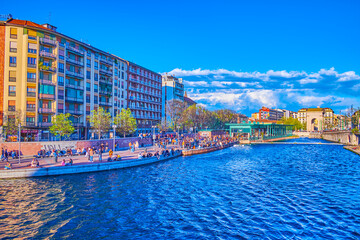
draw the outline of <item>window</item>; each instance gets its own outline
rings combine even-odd
[[[36,82],[36,73],[27,72],[27,81],[30,82]]]
[[[9,82],[16,82],[16,71],[9,71]]]
[[[98,63],[99,62],[95,61],[95,67],[94,67],[97,71],[98,69]]]
[[[90,83],[87,82],[86,85],[86,89],[87,91],[91,91],[91,87]]]
[[[26,122],[29,123],[34,123],[35,122],[35,118],[33,117],[29,117],[27,115],[26,119]]]
[[[17,29],[15,28],[10,28],[10,38],[15,39],[17,39]]]
[[[124,79],[124,72],[121,72],[121,78]]]
[[[64,85],[64,77],[62,76],[58,76],[58,85]]]
[[[9,100],[8,103],[8,111],[15,111],[15,102],[17,101],[13,100]]]
[[[35,68],[36,68],[36,58],[28,57],[28,67]]]
[[[91,72],[89,71],[87,71],[86,74],[87,79],[91,79]]]
[[[55,88],[54,86],[46,85],[39,85],[39,93],[42,94],[49,94],[54,95],[55,93]]]
[[[98,81],[99,78],[97,73],[95,73],[94,76],[94,81]]]
[[[98,85],[96,84],[94,84],[94,92],[98,92]]]
[[[91,59],[87,59],[87,67],[91,68]]]
[[[58,64],[59,72],[62,72],[63,74],[64,70],[64,63],[60,63]]]
[[[16,96],[16,86],[10,85],[9,88],[9,96]]]
[[[90,103],[90,95],[86,95],[86,103]]]
[[[10,52],[12,52],[16,53],[17,51],[17,42],[11,41],[10,44]]]
[[[58,90],[58,99],[64,99],[64,90]]]
[[[64,54],[65,56],[64,51],[64,50],[59,49],[59,59],[64,60]]]
[[[36,54],[37,52],[37,45],[33,43],[28,43],[28,52],[31,53]]]
[[[35,111],[35,102],[31,101],[27,101],[27,111]]]
[[[27,90],[27,96],[31,97],[35,97],[36,95],[36,88],[34,88],[28,87]]]
[[[97,104],[98,104],[98,96],[94,96],[94,103]]]
[[[16,61],[17,63],[16,58],[17,57],[14,57],[10,56],[10,67],[16,67]]]

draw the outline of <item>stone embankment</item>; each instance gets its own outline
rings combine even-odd
[[[359,134],[355,134],[350,131],[346,130],[347,131],[324,131],[320,133],[321,132],[294,132],[294,134],[300,137],[319,138],[333,142],[339,143],[347,145],[359,145]]]

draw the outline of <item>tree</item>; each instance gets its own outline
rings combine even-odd
[[[156,125],[156,126],[159,130],[159,132],[165,132],[169,129],[169,125],[168,121],[164,118],[162,118],[161,122]]]
[[[289,125],[293,125],[292,130],[296,130],[303,129],[303,125],[298,119],[290,117],[288,118],[285,117],[281,118],[278,122],[278,123],[283,124]]]
[[[126,134],[130,134],[136,131],[137,126],[136,124],[136,120],[133,116],[130,109],[129,108],[127,109],[122,109],[120,113],[114,117],[114,124],[117,125],[116,131],[124,135],[125,138]]]
[[[236,123],[237,121],[238,114],[235,113],[235,111],[228,109],[220,109],[222,110],[218,110],[214,111],[214,113],[220,122],[220,126],[218,128],[222,129],[225,128],[225,124],[228,123]]]
[[[68,118],[72,115],[68,113],[65,114],[60,114],[56,115],[52,124],[49,129],[52,134],[56,136],[60,136],[60,139],[65,136],[68,137],[75,131],[75,129],[72,125],[72,121]]]
[[[96,110],[92,110],[90,118],[90,120],[89,120],[93,128],[97,130],[99,139],[101,138],[102,132],[109,130],[111,126],[111,117],[110,113],[104,110],[104,108],[101,108],[101,107]]]
[[[185,103],[179,100],[174,99],[169,101],[166,104],[166,119],[169,123],[169,127],[174,131],[176,131],[177,127],[177,126],[181,124],[181,121],[182,115],[186,107]]]
[[[19,124],[20,124],[23,117],[23,114],[21,110],[17,110],[15,111],[9,111],[5,112],[4,117],[5,122],[4,127],[4,132],[5,136],[18,135],[19,133]]]

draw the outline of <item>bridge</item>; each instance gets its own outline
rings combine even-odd
[[[338,143],[334,143],[318,142],[251,142],[251,144],[272,144],[289,145],[337,145],[342,146],[345,144]]]

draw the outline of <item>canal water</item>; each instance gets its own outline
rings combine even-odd
[[[360,157],[338,146],[328,145],[265,145],[239,146],[207,154],[180,158],[160,163],[134,168],[87,174],[42,178],[7,180],[0,181],[0,238],[61,239],[262,239],[360,239]],[[291,141],[301,141],[310,142],[323,140],[296,139]]]

